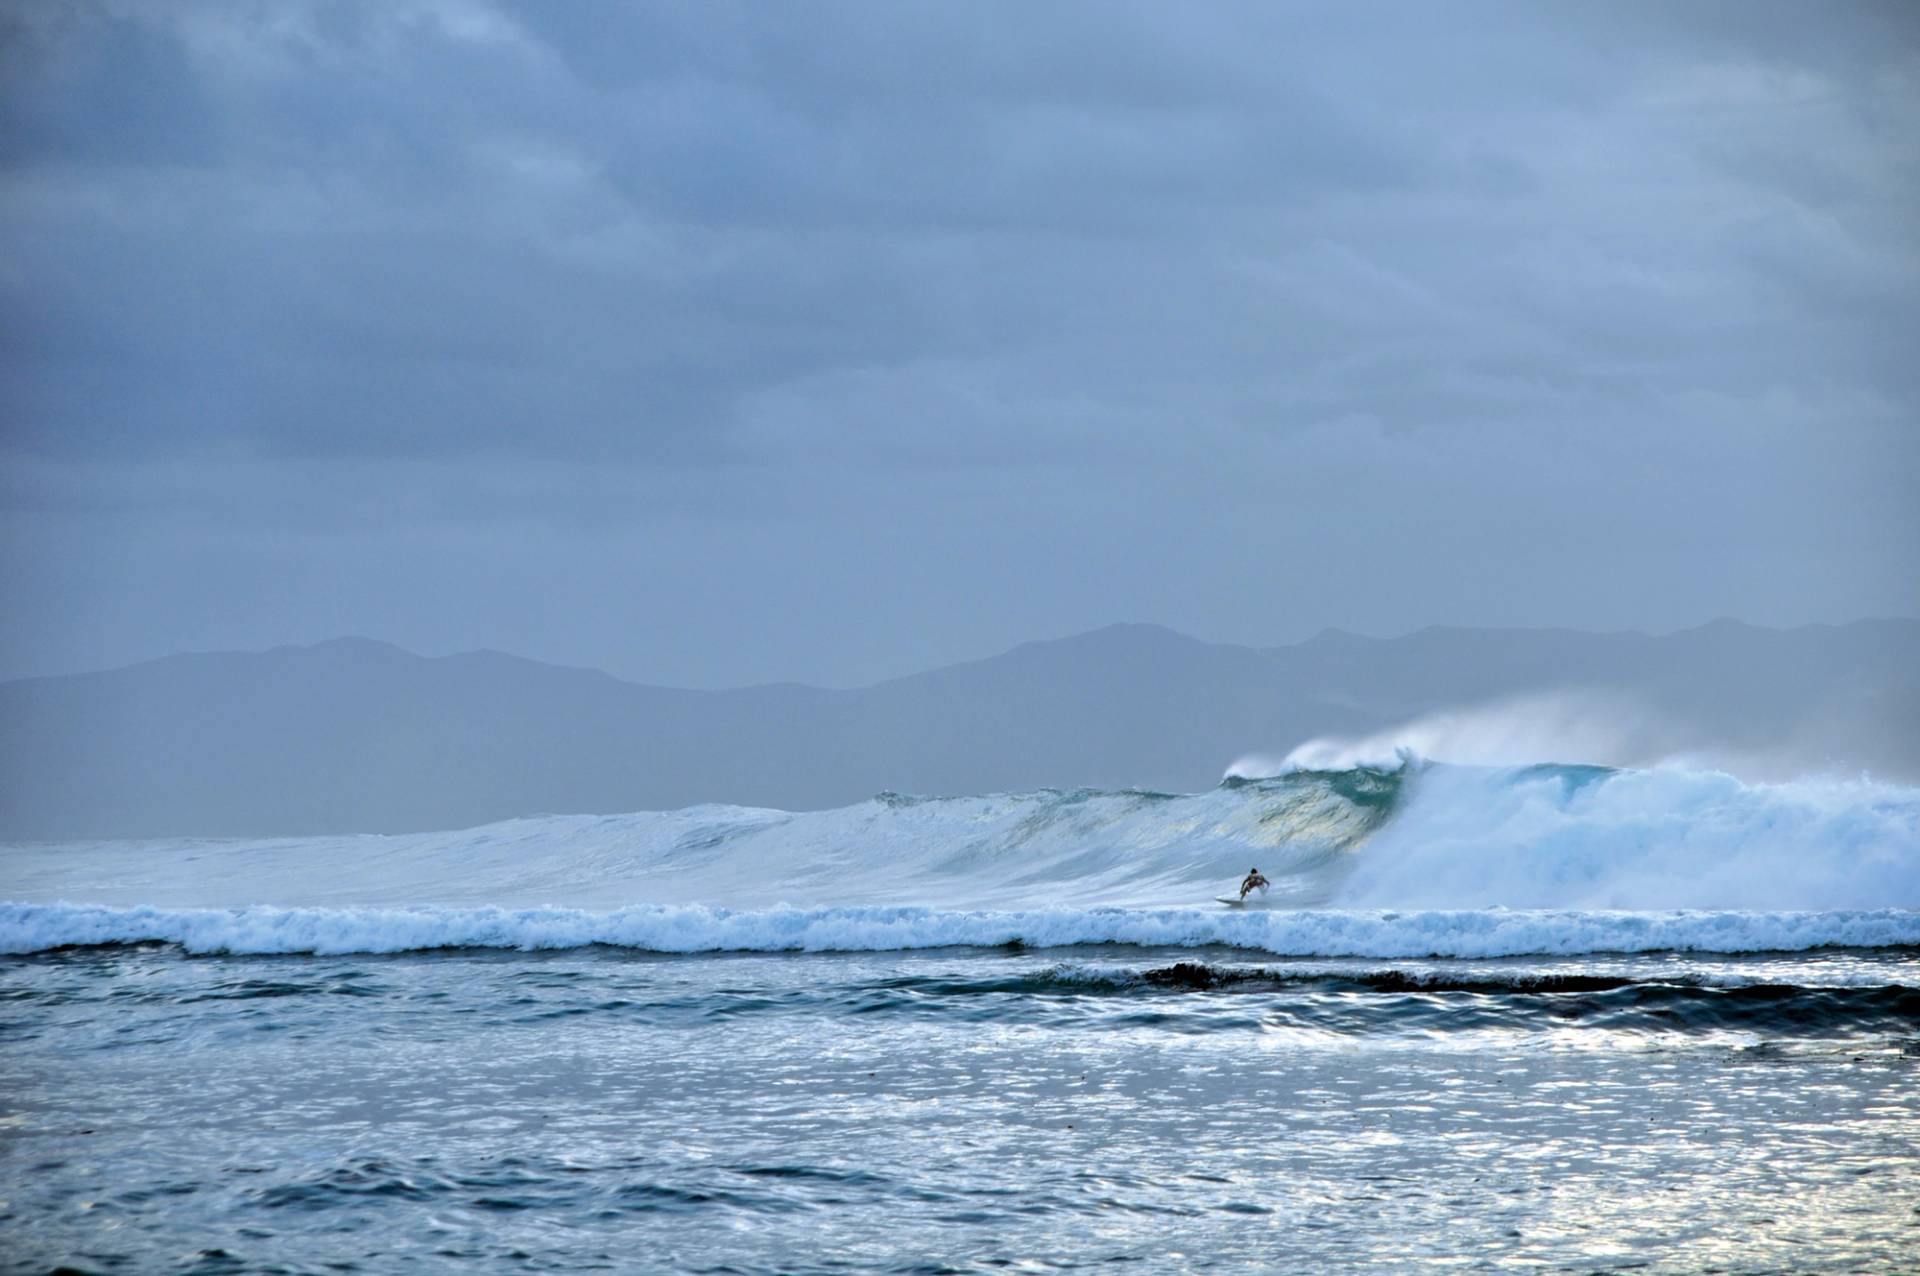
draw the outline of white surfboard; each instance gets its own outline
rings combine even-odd
[[[1222,904],[1232,907],[1243,907],[1247,901],[1242,899],[1229,897],[1216,897],[1217,901]]]

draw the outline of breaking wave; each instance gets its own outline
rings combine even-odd
[[[541,817],[430,835],[14,846],[1,861],[0,952],[23,953],[73,945],[167,942],[195,952],[386,952],[440,948],[532,949],[608,945],[658,952],[864,950],[1003,945],[1222,945],[1288,956],[1463,957],[1669,950],[1727,952],[1920,945],[1920,793],[1862,781],[1747,785],[1723,774],[1553,765],[1495,768],[1430,765],[1409,757],[1395,765],[1231,779],[1206,794],[1079,790],[957,798],[880,797],[842,810],[799,813],[721,806],[619,816]],[[1274,885],[1245,909],[1215,903],[1255,864]]]
[[[965,911],[878,907],[733,911],[724,908],[641,906],[602,912],[566,909],[325,909],[257,907],[206,909],[0,904],[0,952],[15,954],[78,946],[167,942],[192,953],[301,954],[394,953],[438,949],[562,949],[609,946],[656,953],[885,951],[958,947],[1123,945],[1149,947],[1223,946],[1288,957],[1453,958],[1660,952],[1738,953],[1920,946],[1920,912],[1896,909],[1817,912],[1363,911],[1314,909],[1228,911],[1192,908]]]

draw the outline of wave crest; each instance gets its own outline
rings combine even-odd
[[[719,946],[766,946],[772,926],[804,933],[803,946],[837,946],[839,927],[861,948],[898,929],[905,944],[1003,942],[1035,932],[1041,942],[1251,942],[1296,947],[1295,935],[1334,935],[1332,922],[1254,916],[1303,908],[1339,909],[1352,918],[1391,909],[1469,916],[1516,908],[1585,916],[1599,910],[1743,910],[1760,915],[1920,907],[1920,792],[1892,786],[1821,781],[1747,786],[1727,775],[1541,764],[1501,770],[1408,762],[1396,767],[1297,772],[1187,795],[1084,789],[961,798],[883,797],[842,810],[800,813],[717,806],[619,816],[541,817],[430,835],[10,847],[0,861],[0,895],[25,906],[104,905],[113,916],[219,917],[293,937],[309,916],[395,917],[394,928],[453,926],[489,945],[487,925],[506,925],[504,947],[537,942],[541,925],[607,942],[678,951],[672,927],[725,936]],[[1257,864],[1274,888],[1235,918],[1211,903]],[[40,917],[14,911],[0,930],[3,942]],[[209,923],[176,920],[154,937],[175,940]],[[600,932],[605,917],[626,918],[645,933]],[[1138,941],[1106,917],[1137,914]],[[328,939],[263,938],[302,950]],[[1370,938],[1350,951],[1414,943]],[[426,934],[421,947],[456,942]]]

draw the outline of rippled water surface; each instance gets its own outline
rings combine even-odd
[[[546,954],[459,951],[382,957],[197,957],[150,946],[68,950],[0,963],[0,1148],[6,1180],[0,1226],[7,1270],[176,1271],[823,1271],[1525,1268],[1658,1271],[1911,1270],[1920,1242],[1920,960],[1909,950],[1714,957],[1419,962],[1255,960],[1244,951],[1109,949],[671,957],[597,948]]]

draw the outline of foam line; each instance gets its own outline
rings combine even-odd
[[[603,912],[548,908],[323,909],[258,907],[199,909],[0,903],[0,953],[25,954],[72,946],[165,942],[195,953],[278,954],[370,954],[470,948],[538,950],[607,945],[658,953],[733,951],[872,951],[1021,944],[1047,948],[1075,945],[1183,946],[1224,945],[1289,957],[1454,958],[1674,951],[1721,953],[1847,948],[1920,947],[1920,910],[1889,909],[1818,912],[1483,910],[1342,910],[1066,909],[999,912],[877,907],[737,911],[699,906],[642,906]]]

